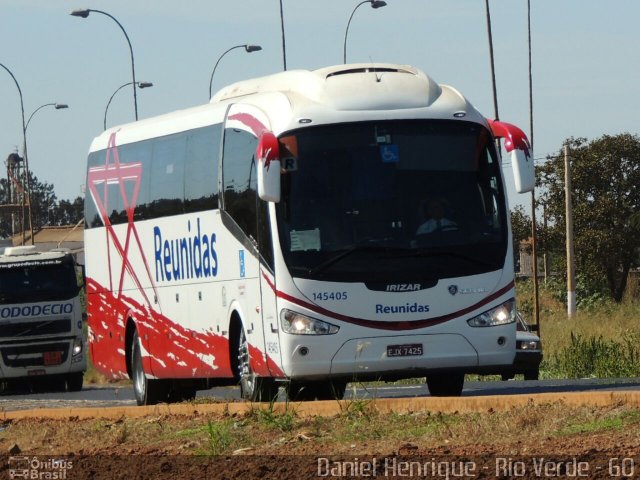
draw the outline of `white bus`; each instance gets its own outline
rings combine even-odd
[[[512,150],[517,191],[533,189],[533,163],[525,135],[513,125],[486,120],[456,89],[438,84],[416,68],[390,64],[353,64],[308,71],[289,71],[234,84],[218,92],[207,104],[107,130],[92,142],[88,160],[85,243],[90,347],[95,368],[114,378],[131,377],[139,405],[190,398],[202,387],[239,383],[243,399],[271,399],[285,383],[292,398],[318,399],[342,396],[348,381],[426,377],[431,395],[460,395],[466,373],[499,371],[513,362],[515,353],[514,278],[509,213],[495,137],[504,137],[507,150]]]

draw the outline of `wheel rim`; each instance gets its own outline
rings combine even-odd
[[[134,340],[136,342],[134,346],[134,383],[135,389],[139,394],[140,398],[144,398],[146,389],[146,380],[143,368],[142,367],[142,362],[140,353],[140,349],[137,336]]]
[[[250,367],[249,358],[249,347],[244,330],[242,330],[240,336],[238,352],[238,362],[240,381],[244,396],[250,396],[254,390],[254,378]]]

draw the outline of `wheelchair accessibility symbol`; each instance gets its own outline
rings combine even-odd
[[[385,145],[380,145],[380,153],[383,163],[399,163],[399,150],[397,145],[393,144],[387,144]]]

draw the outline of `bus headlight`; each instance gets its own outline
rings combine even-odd
[[[325,335],[334,334],[339,331],[339,327],[331,324],[287,309],[283,309],[280,314],[280,318],[283,331],[287,333],[301,335]]]
[[[471,327],[488,327],[508,324],[515,322],[515,303],[513,300],[509,300],[501,305],[466,321]]]
[[[76,356],[82,353],[83,349],[83,341],[81,337],[77,337],[74,341],[72,352],[72,356]]]

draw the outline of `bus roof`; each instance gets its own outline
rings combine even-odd
[[[271,129],[277,134],[300,126],[297,121],[302,118],[313,120],[309,124],[337,123],[379,119],[422,118],[458,118],[485,124],[486,120],[458,91],[449,86],[439,84],[419,69],[410,66],[385,63],[361,63],[332,66],[315,70],[291,70],[235,83],[223,88],[214,95],[208,104],[178,111],[109,129],[93,141],[90,151],[106,149],[111,134],[118,132],[118,144],[125,144],[145,139],[167,135],[222,122],[228,105],[235,103],[249,103],[263,109],[271,121]]]

